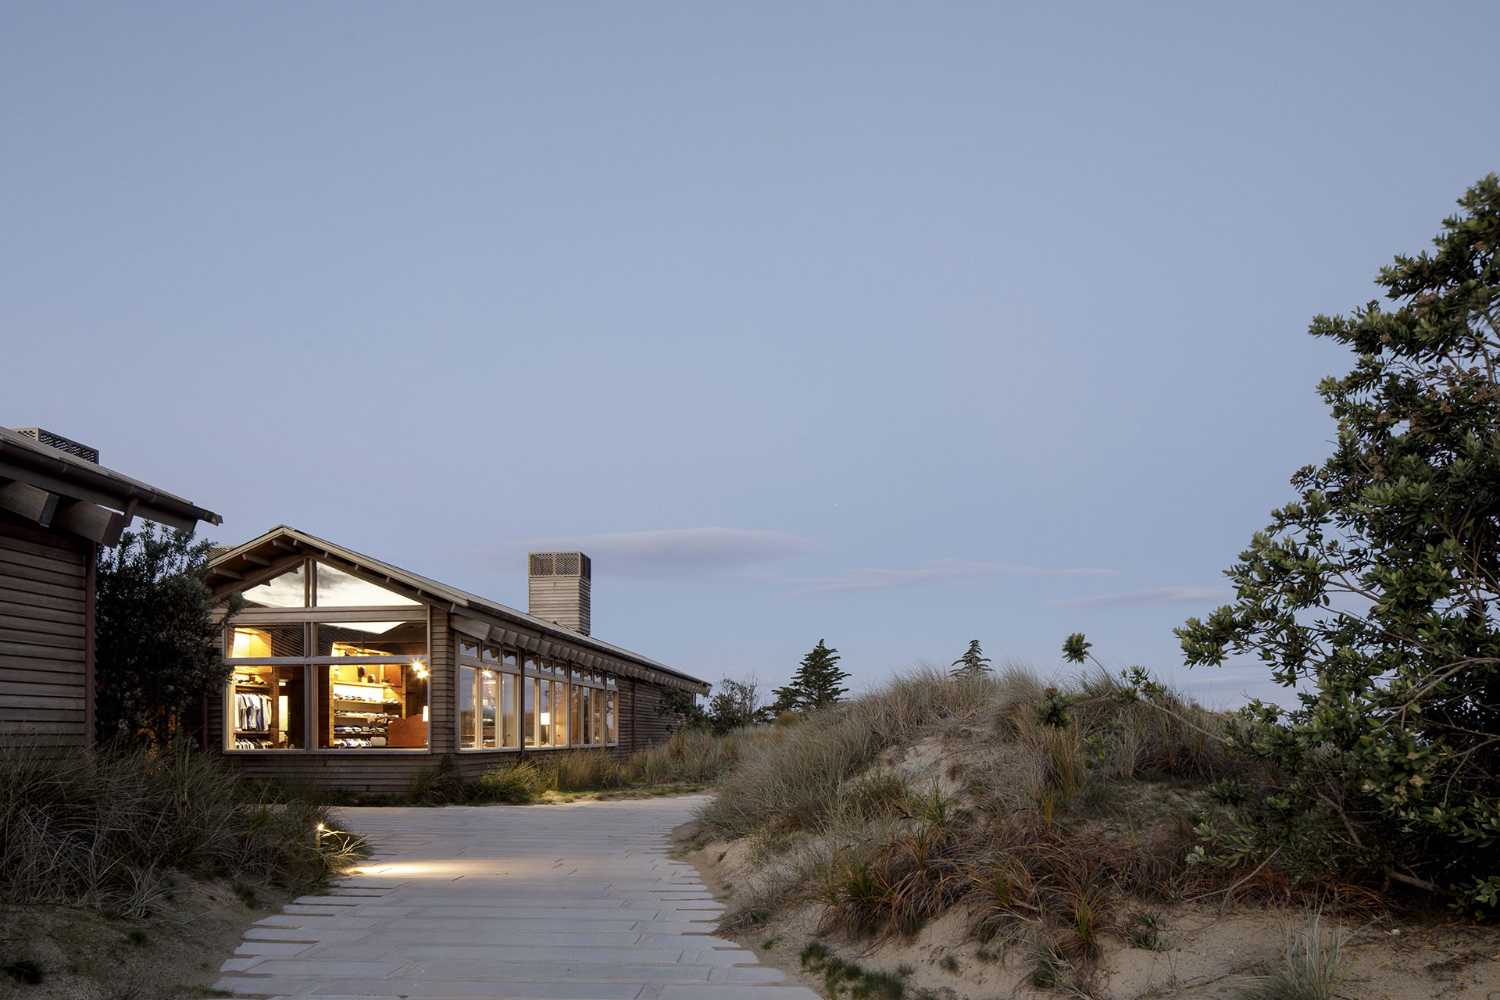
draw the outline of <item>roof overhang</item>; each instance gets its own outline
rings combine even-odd
[[[588,669],[595,669],[700,694],[707,694],[709,683],[636,653],[345,548],[287,526],[279,526],[250,541],[217,554],[207,565],[208,584],[217,596],[243,590],[284,572],[299,559],[313,557],[367,580],[447,611],[452,629],[477,640],[496,643],[555,658]]]
[[[198,523],[222,524],[221,516],[160,489],[46,445],[6,428],[0,428],[0,509],[49,529],[72,534],[102,545],[114,545],[136,516],[184,531],[193,531]]]

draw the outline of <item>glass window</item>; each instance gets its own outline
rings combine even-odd
[[[416,659],[425,659],[427,652],[427,623],[423,621],[387,622],[324,622],[316,624],[316,656],[394,657]]]
[[[605,741],[605,712],[606,692],[596,689],[591,692],[593,705],[593,723],[591,731],[591,743],[595,745],[603,745]]]
[[[582,714],[582,699],[585,688],[574,684],[571,688],[570,717],[570,739],[572,745],[580,745],[583,741]]]
[[[495,671],[483,670],[482,731],[482,748],[493,749],[498,747],[497,734],[500,707],[499,692],[499,679]]]
[[[275,625],[237,625],[226,630],[226,657],[232,659],[281,657],[301,657],[306,655],[305,630],[303,623]]]
[[[568,684],[556,680],[553,684],[553,697],[552,701],[553,711],[554,737],[554,746],[568,746],[569,732],[569,709],[570,701]]]
[[[618,692],[606,692],[606,722],[607,742],[612,745],[619,743],[618,722]]]
[[[419,602],[355,576],[325,563],[316,563],[316,605],[320,607],[385,606],[392,605],[417,605]]]
[[[458,725],[461,749],[477,748],[478,728],[477,708],[479,703],[479,671],[467,666],[458,668]]]
[[[337,664],[317,666],[318,747],[332,749],[395,748],[415,749],[428,747],[428,703],[429,671],[421,661],[380,664]]]
[[[306,745],[304,666],[241,666],[234,669],[227,691],[226,750],[271,750],[304,749]]]
[[[487,644],[482,647],[482,657],[484,662],[489,663],[498,663],[500,660],[500,651],[497,647]]]
[[[536,742],[536,682],[534,678],[522,678],[523,701],[522,730],[525,746],[534,746]]]
[[[522,679],[516,675],[507,673],[500,675],[502,682],[502,722],[503,748],[515,748],[519,746],[519,736],[520,732],[517,715],[517,708],[519,695],[518,686]]]
[[[271,608],[301,608],[307,605],[305,563],[300,561],[294,570],[280,574],[261,584],[243,591],[244,606],[250,608],[264,607]]]
[[[538,691],[537,702],[538,722],[537,745],[542,746],[552,746],[553,720],[552,693],[552,681],[544,679],[533,682],[537,685]]]
[[[458,640],[459,656],[475,659],[480,659],[479,644],[476,640],[460,636]]]
[[[512,650],[503,650],[503,664],[507,666],[514,667],[518,667],[518,654]]]

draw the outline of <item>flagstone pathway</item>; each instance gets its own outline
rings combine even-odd
[[[668,858],[669,830],[691,818],[699,796],[520,807],[352,808],[339,810],[340,821],[372,840],[373,859],[321,895],[302,897],[252,926],[214,987],[235,995],[357,1000],[818,1000],[809,989],[781,984],[783,973],[757,964],[754,954],[712,934],[721,910],[690,865]]]

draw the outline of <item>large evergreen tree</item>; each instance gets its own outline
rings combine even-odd
[[[828,647],[821,638],[816,645],[803,659],[796,673],[786,687],[776,689],[773,711],[818,709],[830,706],[838,702],[848,691],[841,683],[850,676],[836,666],[841,659],[837,650]]]
[[[1373,301],[1345,317],[1315,317],[1310,332],[1348,347],[1355,354],[1352,371],[1318,386],[1338,426],[1335,451],[1322,465],[1302,467],[1291,479],[1299,497],[1277,511],[1230,570],[1236,601],[1178,630],[1189,665],[1222,663],[1231,654],[1257,655],[1281,684],[1297,688],[1297,707],[1289,711],[1256,702],[1246,711],[1245,746],[1276,761],[1287,783],[1267,803],[1288,837],[1318,830],[1352,866],[1410,884],[1454,891],[1477,905],[1500,909],[1500,310],[1500,181],[1491,174],[1460,198],[1462,212],[1445,220],[1433,251],[1397,259],[1378,276],[1391,308]]]
[[[221,628],[212,618],[213,602],[201,576],[210,549],[207,541],[194,542],[191,533],[164,530],[149,524],[139,532],[126,532],[114,548],[101,550],[97,570],[96,623],[96,732],[100,740],[121,737],[155,744],[169,740],[201,698],[221,692],[228,673],[223,657]]]

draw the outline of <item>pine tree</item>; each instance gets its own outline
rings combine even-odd
[[[837,650],[827,647],[824,640],[820,639],[815,647],[804,657],[798,670],[787,686],[776,690],[776,702],[774,707],[777,711],[818,709],[830,706],[838,702],[847,691],[841,684],[849,675],[837,667],[840,657]]]
[[[956,678],[967,677],[977,677],[990,671],[990,660],[983,656],[980,641],[976,639],[970,641],[968,648],[964,654],[951,665],[950,675]]]
[[[770,709],[773,716],[779,716],[784,713],[796,711],[800,702],[800,692],[792,681],[788,685],[773,690],[773,702]]]

